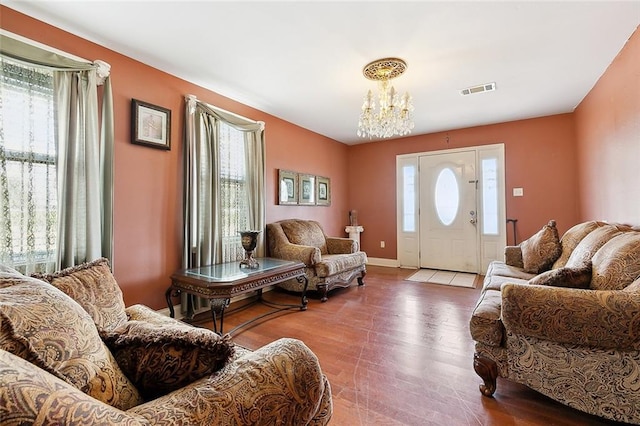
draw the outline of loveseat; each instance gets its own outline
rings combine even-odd
[[[491,263],[486,274],[481,294],[470,321],[470,331],[475,343],[474,369],[484,382],[479,388],[485,396],[492,396],[496,390],[496,378],[500,377],[523,384],[553,399],[576,409],[611,420],[640,424],[640,230],[631,226],[592,221],[576,224],[559,239],[555,224],[552,220],[535,235],[519,245],[505,248],[505,262],[497,261]]]
[[[290,219],[267,224],[267,239],[270,256],[282,259],[298,261],[305,264],[305,271],[308,281],[308,290],[317,291],[321,294],[321,302],[327,301],[329,291],[337,287],[347,287],[356,277],[359,285],[364,285],[363,279],[366,274],[366,266],[367,258],[366,253],[359,250],[358,243],[354,240],[349,238],[331,237],[326,236],[320,223],[312,220]],[[304,285],[296,280],[288,280],[277,285],[289,291],[301,292]]]
[[[0,266],[0,425],[91,425],[104,424],[133,425],[325,425],[333,413],[330,387],[315,355],[299,340],[282,338],[253,352],[235,345],[228,336],[220,336],[208,329],[194,327],[162,315],[142,305],[135,305],[125,308],[121,292],[105,258],[53,274],[28,277],[8,267]]]

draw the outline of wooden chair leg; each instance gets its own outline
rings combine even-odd
[[[485,396],[492,397],[496,389],[496,384],[498,373],[497,364],[489,358],[483,357],[476,353],[474,356],[474,360],[473,364],[475,372],[483,379],[484,383],[479,386],[480,391]]]
[[[327,284],[318,284],[317,286],[317,290],[321,293],[322,297],[321,298],[321,302],[326,302],[328,299],[328,291],[329,289]]]

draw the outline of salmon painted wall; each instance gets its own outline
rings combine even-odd
[[[638,169],[640,164],[640,32],[637,28],[616,58],[575,111],[581,202],[580,206],[581,218],[585,220],[595,219],[636,224],[640,224],[640,181]]]
[[[577,179],[575,134],[572,113],[464,129],[351,146],[349,150],[349,181],[350,185],[349,208],[358,210],[359,222],[365,229],[361,236],[362,249],[372,258],[397,259],[396,228],[396,155],[501,143],[505,144],[506,204],[506,217],[517,219],[517,236],[519,242],[532,235],[551,219],[556,219],[560,233],[575,224],[579,216],[576,190]],[[523,187],[524,197],[511,196],[513,187]],[[509,225],[507,242],[513,242]],[[380,241],[385,241],[385,248],[380,248]]]
[[[267,222],[294,217],[319,220],[328,232],[343,236],[347,213],[346,158],[347,146],[279,119],[141,63],[130,58],[0,5],[0,25],[3,29],[89,60],[100,59],[110,63],[114,97],[115,137],[114,274],[123,291],[126,304],[143,303],[155,309],[165,308],[164,291],[170,283],[169,277],[181,264],[182,242],[182,191],[184,104],[184,95],[193,94],[203,101],[252,119],[266,122]],[[302,207],[278,206],[276,191],[277,171],[280,168],[329,177],[332,183],[332,205],[328,207]],[[172,111],[171,150],[167,152],[130,143],[130,103],[133,98],[168,108]]]

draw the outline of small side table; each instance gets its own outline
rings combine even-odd
[[[358,243],[358,248],[360,251],[360,235],[364,230],[363,226],[346,226],[345,229],[345,233],[346,231],[349,235],[349,239],[350,238],[354,240]]]

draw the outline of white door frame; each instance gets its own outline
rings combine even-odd
[[[489,263],[493,260],[503,259],[506,242],[506,200],[504,144],[486,145],[399,155],[396,158],[397,210],[397,261],[399,267],[414,268],[420,268],[420,244],[419,209],[420,199],[419,158],[423,156],[476,150],[476,167],[478,178],[478,207],[477,211],[478,225],[477,249],[480,261],[478,273],[485,273]],[[487,216],[487,221],[494,220],[495,227],[484,226],[485,215],[483,207],[485,203],[484,192],[492,186],[497,193],[497,212]],[[497,168],[493,176],[483,177],[483,166],[485,161],[494,162]],[[415,181],[405,183],[407,176]]]

